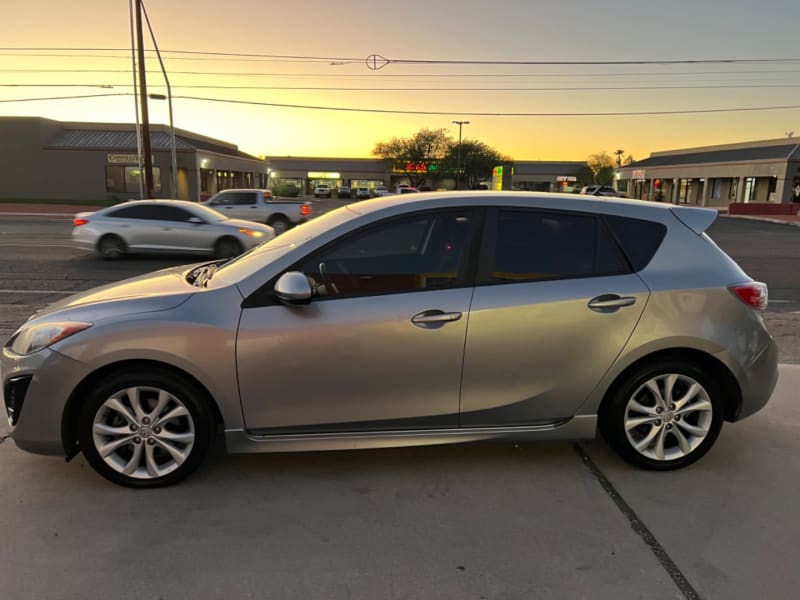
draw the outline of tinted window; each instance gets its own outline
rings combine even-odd
[[[348,237],[302,264],[299,269],[316,283],[318,296],[350,296],[408,292],[429,289],[453,287],[458,284],[460,271],[468,254],[467,247],[470,237],[472,220],[471,212],[448,212],[393,220]]]
[[[598,219],[589,215],[503,210],[499,212],[493,261],[488,279],[493,282],[514,281],[533,281],[618,274],[629,271],[623,259],[601,227]]]
[[[140,205],[124,207],[109,213],[107,216],[115,218],[142,219],[149,220],[186,221],[194,215],[184,209],[167,205],[158,205],[148,204],[146,205]]]
[[[212,205],[248,205],[255,204],[256,200],[255,194],[252,192],[226,192],[217,197],[212,203]]]
[[[616,216],[607,216],[605,218],[618,242],[622,247],[635,271],[643,269],[650,261],[665,237],[666,228],[663,224],[645,220]]]

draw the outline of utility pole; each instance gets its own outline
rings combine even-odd
[[[457,168],[456,189],[460,189],[461,170],[462,150],[462,126],[471,123],[468,121],[452,121],[452,124],[456,124],[459,128],[458,149],[458,161]]]
[[[146,198],[153,198],[154,194],[153,171],[149,121],[148,100],[146,82],[145,54],[143,44],[143,34],[141,14],[142,12],[142,0],[136,0],[136,27],[138,51],[139,80],[139,87],[142,118],[142,128],[144,163],[145,188]]]

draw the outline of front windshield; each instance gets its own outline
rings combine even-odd
[[[297,226],[278,236],[257,246],[222,264],[216,269],[215,278],[224,275],[224,279],[230,281],[239,281],[260,269],[269,262],[311,239],[352,219],[361,215],[347,205],[329,212]]]

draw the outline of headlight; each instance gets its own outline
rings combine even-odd
[[[239,232],[245,234],[249,236],[258,238],[260,237],[264,237],[265,233],[261,231],[256,231],[251,229],[245,228],[241,228],[240,227]]]
[[[13,352],[19,355],[29,355],[48,347],[57,342],[91,327],[92,323],[80,322],[51,322],[23,326],[12,338],[10,347]]]

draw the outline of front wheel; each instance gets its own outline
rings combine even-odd
[[[612,447],[627,461],[636,466],[653,470],[667,470],[681,468],[695,462],[708,452],[718,437],[723,423],[723,405],[720,389],[714,379],[701,369],[690,363],[672,362],[648,366],[633,373],[617,387],[599,415],[601,431]]]
[[[79,441],[86,460],[100,475],[113,482],[124,486],[142,488],[158,487],[176,483],[188,475],[200,465],[213,440],[215,422],[207,400],[197,386],[179,374],[158,370],[134,370],[114,374],[101,381],[89,395],[79,414]]]
[[[215,245],[214,252],[215,257],[221,259],[232,258],[242,253],[243,249],[241,244],[237,239],[226,237],[218,240]]]
[[[98,252],[104,260],[115,260],[120,258],[126,253],[126,246],[122,239],[113,235],[106,235],[98,242]]]

